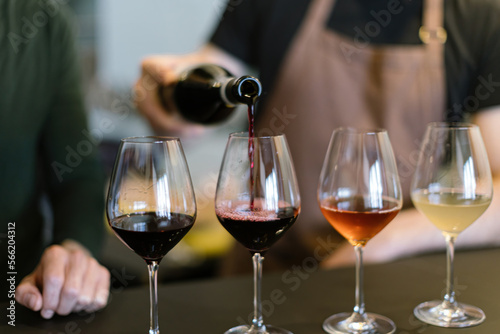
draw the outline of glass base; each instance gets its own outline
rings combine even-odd
[[[225,334],[293,334],[293,333],[287,330],[269,325],[265,325],[265,331],[262,331],[251,328],[252,327],[247,325],[244,325],[240,326],[234,327],[224,333]]]
[[[395,332],[396,327],[393,321],[381,315],[371,313],[367,313],[363,316],[356,313],[339,313],[331,316],[324,321],[323,328],[327,333],[338,334],[391,334]]]
[[[453,328],[468,327],[478,325],[485,320],[485,315],[482,310],[474,306],[458,303],[453,304],[445,301],[435,300],[437,301],[430,301],[419,304],[414,310],[414,315],[420,320],[426,323],[436,326]]]

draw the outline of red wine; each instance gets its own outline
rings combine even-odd
[[[185,235],[190,229],[195,221],[195,217],[188,215],[177,213],[171,213],[167,216],[159,216],[155,213],[151,212],[146,212],[121,216],[111,220],[110,225],[115,233],[123,243],[140,256],[148,263],[155,261],[160,261]]]
[[[290,206],[285,206],[281,207],[276,211],[270,211],[259,208],[257,198],[254,203],[255,205],[254,209],[250,209],[249,204],[242,203],[233,209],[224,208],[222,209],[216,209],[216,214],[218,219],[223,226],[232,236],[252,253],[259,253],[263,254],[290,228],[297,218],[299,210]]]
[[[239,77],[234,77],[225,69],[219,66],[212,64],[203,64],[188,70],[181,74],[178,81],[170,86],[164,86],[160,87],[160,99],[166,110],[177,110],[183,118],[192,122],[204,124],[208,124],[220,122],[228,118],[238,104],[253,104],[256,99],[261,94],[262,88],[258,79],[247,75]]]
[[[254,209],[254,152],[254,148],[255,126],[255,104],[256,100],[254,100],[248,104],[248,115],[249,131],[248,129],[249,136],[248,155],[250,163],[250,209]]]
[[[397,214],[400,210],[399,202],[393,199],[383,199],[373,202],[368,197],[358,196],[344,198],[328,198],[322,201],[320,206],[323,214],[330,224],[354,246],[359,245],[364,246],[367,242],[384,228]]]

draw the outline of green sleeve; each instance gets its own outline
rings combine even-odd
[[[85,246],[95,255],[99,250],[105,232],[104,227],[104,174],[99,162],[97,140],[93,139],[87,126],[87,122],[80,78],[80,65],[77,55],[73,34],[73,25],[67,11],[62,11],[54,19],[49,42],[53,56],[52,83],[53,87],[49,113],[42,136],[42,145],[43,157],[46,166],[45,175],[49,190],[49,195],[53,209],[54,228],[53,237],[53,242],[58,243],[68,238],[76,240]]]

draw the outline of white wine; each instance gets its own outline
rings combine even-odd
[[[463,193],[441,192],[429,192],[426,190],[419,190],[412,193],[412,200],[416,208],[420,211],[439,229],[444,233],[450,234],[456,236],[481,216],[483,212],[487,209],[491,201],[491,196],[477,195],[473,198],[465,198]]]

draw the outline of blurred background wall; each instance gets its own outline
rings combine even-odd
[[[89,115],[89,130],[99,141],[100,153],[108,175],[111,171],[120,138],[153,134],[149,125],[135,109],[131,97],[131,88],[139,76],[141,60],[147,55],[169,53],[179,54],[191,52],[204,43],[211,34],[225,7],[226,0],[69,0],[68,4],[74,9]],[[161,263],[159,279],[164,282],[182,279],[208,277],[215,274],[220,259],[229,249],[232,239],[217,221],[213,207],[213,200],[218,172],[228,133],[246,128],[246,112],[236,113],[231,120],[221,125],[210,127],[202,138],[182,141],[196,190],[198,209],[198,217],[194,227],[185,238]],[[137,284],[146,282],[147,273],[144,261],[127,249],[109,231],[102,259],[106,265],[119,271],[125,269],[128,274],[135,276]],[[112,123],[110,130],[103,131],[102,121]]]
[[[96,12],[97,34],[97,51],[99,59],[98,73],[101,80],[116,85],[133,83],[137,76],[137,64],[145,54],[182,53],[193,51],[209,37],[224,7],[224,1],[218,0],[148,0],[144,1],[128,0],[99,0],[95,6]]]

